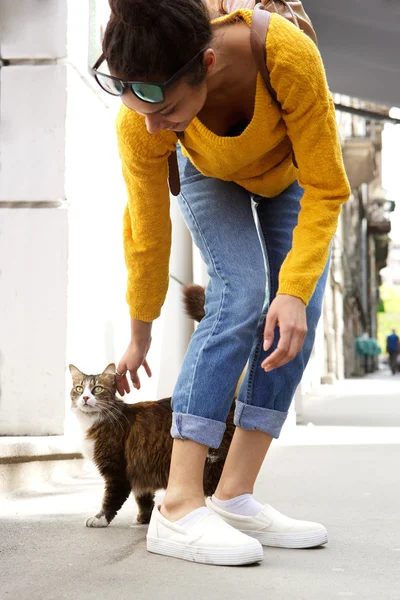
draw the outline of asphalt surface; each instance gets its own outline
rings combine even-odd
[[[98,511],[102,493],[102,482],[89,464],[81,476],[59,480],[0,499],[0,598],[11,600],[56,600],[64,598],[76,600],[156,600],[211,599],[331,600],[341,598],[400,600],[400,487],[399,476],[400,452],[400,376],[392,378],[385,372],[365,379],[348,381],[314,394],[304,405],[303,415],[308,426],[298,427],[294,436],[289,433],[272,448],[263,466],[256,488],[256,497],[291,516],[323,522],[328,527],[329,543],[324,548],[308,550],[265,549],[264,562],[257,566],[239,567],[206,566],[149,554],[145,546],[146,527],[134,525],[136,507],[133,499],[129,499],[111,526],[105,529],[84,528],[84,520]]]

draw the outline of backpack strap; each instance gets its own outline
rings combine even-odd
[[[267,10],[260,1],[255,7],[253,13],[250,35],[251,48],[253,57],[267,89],[273,100],[278,106],[281,111],[282,107],[278,99],[275,91],[271,84],[270,78],[270,74],[266,65],[266,40],[271,17],[271,13]],[[298,169],[298,165],[293,148],[292,147],[292,158],[294,166]]]
[[[176,150],[173,150],[170,154],[168,158],[168,177],[169,187],[170,191],[173,196],[178,196],[180,192],[180,180],[178,163],[177,159]]]
[[[269,71],[266,65],[266,41],[271,15],[269,11],[265,10],[263,5],[260,1],[254,8],[250,33],[250,38],[252,54],[258,69],[262,77],[266,87],[272,98],[279,106],[277,95],[271,84]]]

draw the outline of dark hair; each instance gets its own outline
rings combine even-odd
[[[156,77],[167,79],[173,75],[211,42],[212,36],[209,13],[202,0],[109,0],[112,13],[104,34],[103,51],[111,71],[120,77],[129,80],[144,77],[150,79]],[[189,82],[194,85],[200,82],[205,76],[203,53],[188,74]]]

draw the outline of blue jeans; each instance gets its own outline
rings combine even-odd
[[[303,191],[296,181],[274,199],[255,196],[235,183],[204,177],[178,150],[181,190],[178,202],[186,223],[206,265],[210,278],[206,291],[205,316],[192,336],[172,397],[173,418],[171,432],[173,438],[189,439],[213,448],[219,447],[225,430],[225,425],[239,378],[248,361],[248,368],[238,394],[234,419],[235,425],[247,430],[259,430],[277,438],[286,419],[289,407],[310,356],[320,315],[328,269],[327,265],[307,308],[308,333],[301,351],[292,362],[270,372],[265,372],[260,365],[277,346],[280,334],[276,329],[274,344],[267,353],[262,348],[266,312],[277,291],[279,270],[292,246],[292,232],[297,223]]]

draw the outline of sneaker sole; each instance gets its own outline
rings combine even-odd
[[[285,534],[262,532],[257,532],[242,530],[240,531],[245,534],[256,539],[264,546],[298,549],[302,549],[316,547],[326,544],[328,541],[328,537],[326,529],[322,529],[316,531],[300,533]]]
[[[263,560],[263,548],[258,546],[232,549],[233,548],[198,548],[156,538],[147,537],[147,548],[149,552],[181,559],[193,562],[214,565],[236,566],[256,563]]]

